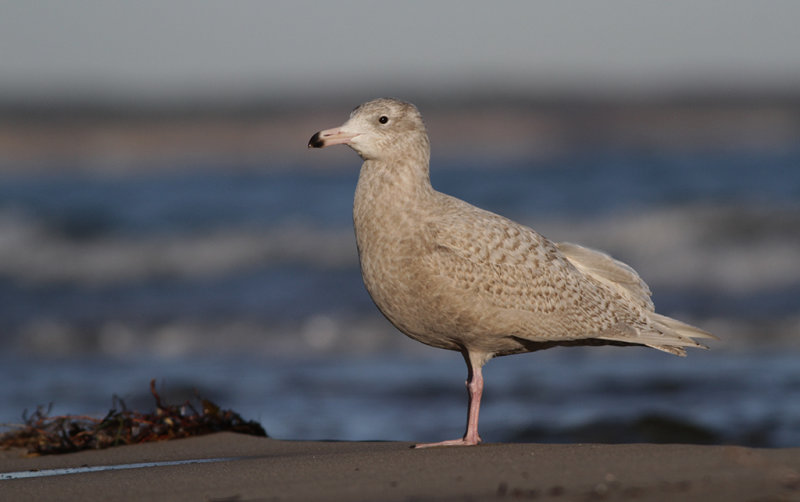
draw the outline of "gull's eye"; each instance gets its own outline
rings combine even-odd
[[[383,115],[378,118],[379,123],[384,124],[388,123],[389,119],[387,116]]]

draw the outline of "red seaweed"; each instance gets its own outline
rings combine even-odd
[[[24,425],[14,426],[16,430],[0,434],[0,448],[6,449],[14,447],[26,448],[29,454],[38,455],[66,453],[89,449],[101,449],[114,446],[175,439],[227,431],[266,437],[266,432],[260,424],[254,421],[246,421],[238,414],[230,410],[223,410],[210,400],[196,396],[200,406],[200,411],[188,400],[180,405],[171,405],[164,403],[156,390],[155,380],[150,381],[150,391],[155,401],[156,409],[151,413],[143,413],[127,409],[123,400],[116,396],[112,397],[112,409],[102,418],[74,415],[48,416],[52,407],[39,407],[29,416],[23,414]]]

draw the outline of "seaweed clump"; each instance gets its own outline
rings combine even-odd
[[[200,411],[188,401],[180,405],[171,405],[164,403],[155,388],[155,380],[150,381],[150,391],[155,400],[156,410],[149,414],[126,409],[123,399],[113,396],[112,408],[103,419],[76,415],[49,416],[49,409],[39,408],[29,416],[23,414],[24,423],[12,431],[0,434],[0,448],[6,449],[14,447],[26,448],[29,454],[38,455],[67,453],[90,449],[100,449],[116,446],[168,440],[228,431],[258,436],[268,437],[261,424],[254,421],[246,421],[238,414],[230,410],[223,410],[210,400],[199,397]]]

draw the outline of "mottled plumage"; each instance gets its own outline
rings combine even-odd
[[[462,352],[469,367],[470,408],[465,438],[434,445],[477,444],[477,418],[482,387],[481,368],[491,357],[532,351],[557,345],[635,344],[685,356],[684,346],[703,347],[691,337],[712,337],[708,333],[654,312],[649,289],[633,269],[601,252],[573,244],[551,242],[532,229],[432,189],[429,174],[430,143],[421,117],[415,106],[392,99],[378,99],[358,106],[343,126],[314,134],[308,146],[318,147],[346,143],[364,159],[355,195],[353,217],[364,283],[378,308],[401,332],[427,345]]]

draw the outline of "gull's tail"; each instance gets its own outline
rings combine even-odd
[[[681,321],[653,312],[650,316],[651,320],[663,339],[671,343],[665,345],[647,344],[647,346],[681,356],[687,355],[682,347],[693,347],[707,349],[708,347],[695,341],[694,338],[718,339],[716,336],[699,328],[690,325]],[[673,346],[672,342],[676,342]]]
[[[599,336],[598,338],[644,345],[680,356],[686,356],[685,347],[708,348],[692,338],[718,339],[714,335],[678,320],[656,313],[650,297],[650,289],[633,268],[602,252],[571,243],[559,243],[555,244],[562,253],[580,272],[596,280],[646,311],[651,323],[651,329],[643,331],[630,328],[608,335]]]

